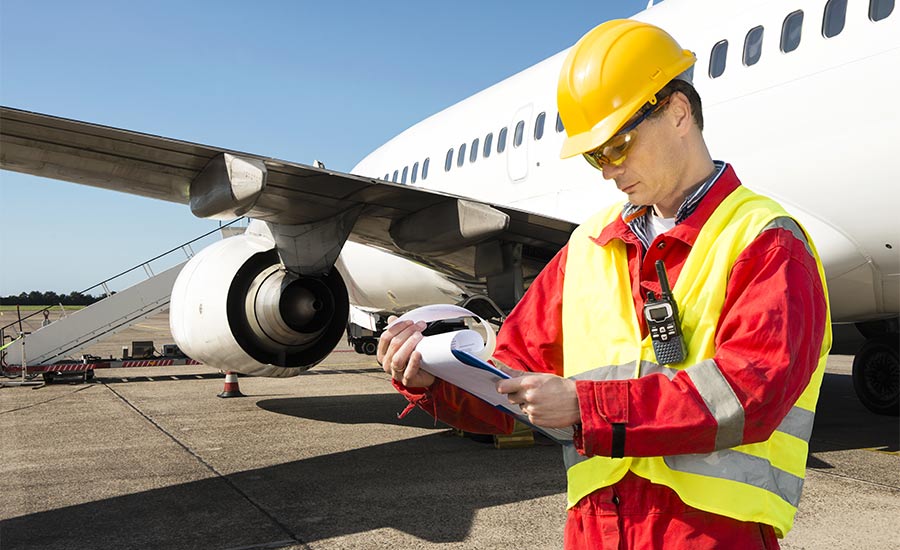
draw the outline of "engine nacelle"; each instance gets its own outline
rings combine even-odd
[[[225,239],[201,251],[184,266],[173,287],[170,306],[170,328],[176,343],[189,357],[215,368],[258,376],[279,377],[295,376],[323,360],[343,337],[349,314],[348,294],[342,278],[335,267],[324,277],[297,276],[284,270],[272,241],[259,236],[246,234]]]

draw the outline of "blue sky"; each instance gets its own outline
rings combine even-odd
[[[348,171],[369,152],[414,123],[573,44],[583,33],[606,19],[628,16],[646,7],[646,0],[549,2],[456,1],[452,2],[381,1],[133,2],[0,0],[0,101],[3,105],[310,164],[316,158],[332,169]],[[31,290],[78,291],[214,228],[219,222],[195,219],[186,207],[89,187],[0,171],[0,296]]]

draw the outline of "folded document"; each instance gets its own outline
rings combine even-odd
[[[477,331],[469,329],[427,336],[415,348],[422,354],[422,368],[431,374],[466,391],[562,444],[572,444],[573,428],[547,428],[532,424],[518,406],[510,403],[505,395],[497,392],[496,387],[497,381],[511,377],[487,362],[494,350],[495,336],[492,327],[473,313],[459,306],[445,305],[423,306],[402,316],[396,322],[406,320],[432,322],[436,321],[469,318],[479,319],[486,335],[484,339]]]

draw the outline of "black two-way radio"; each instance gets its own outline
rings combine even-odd
[[[661,288],[661,296],[657,299],[652,291],[648,292],[647,299],[643,309],[649,330],[657,363],[661,365],[678,363],[684,360],[686,356],[686,348],[680,325],[680,320],[677,305],[670,289],[664,264],[662,260],[658,260],[655,264]]]

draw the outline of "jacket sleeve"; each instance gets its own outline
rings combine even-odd
[[[766,440],[780,423],[807,385],[817,366],[826,320],[826,302],[816,263],[805,243],[786,229],[765,230],[742,253],[733,266],[717,331],[715,357],[681,371],[671,380],[660,374],[622,381],[576,383],[582,419],[581,429],[576,431],[576,446],[581,454],[611,456],[612,424],[625,423],[625,456],[659,456],[689,453],[704,453],[719,449]],[[718,396],[710,402],[711,392]]]
[[[513,368],[536,372],[562,373],[561,327],[562,323],[562,282],[567,248],[565,246],[545,267],[532,283],[523,297],[507,318],[498,334],[494,358]],[[457,387],[438,379],[430,388],[407,388],[397,381],[392,382],[395,387],[410,403],[418,406],[439,420],[459,429],[475,433],[510,433],[514,426],[513,418]]]

